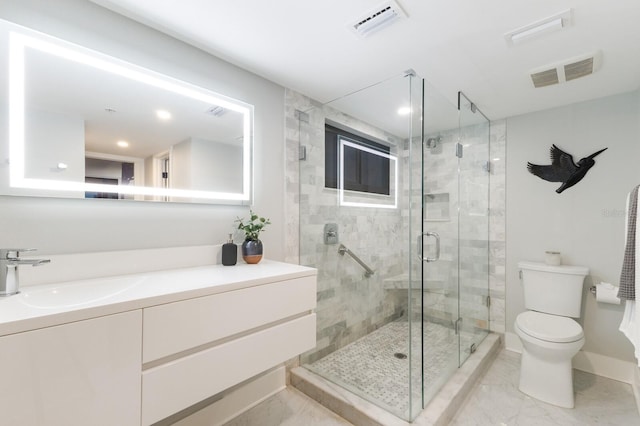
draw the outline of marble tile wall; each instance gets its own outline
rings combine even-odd
[[[297,254],[300,263],[318,268],[317,349],[302,356],[302,363],[312,362],[352,342],[404,314],[407,306],[406,293],[385,288],[385,279],[402,274],[405,270],[402,246],[407,244],[407,237],[402,235],[402,209],[385,209],[357,207],[338,207],[337,190],[324,187],[324,126],[327,119],[388,142],[391,147],[391,154],[398,155],[403,148],[403,141],[370,125],[363,123],[326,106],[322,106],[293,92],[287,91],[287,188],[291,207],[287,214],[291,229],[297,226],[299,246],[292,237],[287,244],[289,254],[288,259],[295,260]],[[338,254],[338,245],[324,245],[323,230],[326,223],[338,224],[339,240],[376,271],[372,277],[365,277],[363,268],[347,255]],[[306,149],[306,160],[298,161],[298,140]],[[296,194],[297,184],[301,192]]]
[[[412,297],[407,297],[409,271],[419,277],[420,262],[411,260],[410,245],[416,241],[409,235],[420,231],[419,216],[410,224],[409,203],[422,203],[419,181],[421,177],[408,171],[418,166],[410,163],[410,158],[420,162],[418,141],[402,141],[371,126],[353,119],[291,90],[287,90],[285,102],[286,112],[286,208],[287,228],[286,261],[318,267],[318,344],[315,351],[302,357],[302,363],[311,362],[351,342],[394,319],[406,314],[409,307],[418,312],[419,291],[414,291]],[[337,191],[324,188],[324,126],[326,118],[387,141],[399,159],[400,175],[398,186],[401,195],[399,209],[376,209],[353,207],[337,207]],[[478,266],[486,263],[487,250],[490,258],[489,281],[492,299],[490,327],[493,331],[504,332],[504,159],[506,128],[504,121],[491,124],[491,158],[501,158],[493,162],[488,182],[490,193],[489,217],[484,216],[485,227],[474,226],[473,222],[464,230],[468,238],[461,242],[463,254],[461,276],[467,279],[466,288],[486,287],[486,272],[484,281],[476,282],[471,279]],[[427,276],[425,304],[428,315],[450,321],[457,296],[457,289],[449,285],[457,279],[457,247],[455,239],[443,237],[441,262],[430,264],[434,268]],[[453,215],[457,200],[457,166],[448,162],[457,161],[455,155],[428,155],[427,193],[449,195],[449,214]],[[364,278],[362,269],[351,258],[339,256],[336,245],[324,245],[322,236],[325,223],[338,223],[340,241],[376,270],[374,277]],[[481,300],[479,295],[471,291],[464,294],[461,303],[468,305],[471,317],[486,321],[486,316],[474,311]],[[429,226],[444,236],[449,235],[458,222],[450,220],[428,222]],[[458,135],[457,131],[442,135],[440,151],[453,153]],[[486,193],[486,187],[481,190],[473,186],[473,175],[470,180],[468,195]],[[488,248],[480,236],[488,222],[490,237]],[[470,209],[481,207],[472,196],[467,201]],[[299,162],[300,144],[306,148],[306,159]],[[438,214],[444,214],[441,196]]]
[[[505,333],[505,301],[506,275],[505,271],[506,257],[506,153],[507,132],[506,119],[491,121],[490,132],[490,159],[491,165],[489,186],[489,286],[491,299],[490,314],[490,330],[499,333]]]
[[[486,126],[467,126],[460,131],[456,129],[426,136],[439,138],[438,146],[425,152],[426,181],[426,214],[424,230],[438,233],[441,238],[441,252],[440,261],[423,265],[426,277],[424,298],[425,315],[434,320],[451,322],[458,311],[457,300],[459,295],[461,316],[466,319],[469,327],[486,328],[487,314],[485,298],[488,278],[491,303],[488,316],[490,330],[504,334],[505,303],[505,160],[506,124],[504,119],[490,123],[489,132],[489,141],[486,140]],[[458,186],[458,159],[455,155],[455,147],[459,137],[465,147],[463,158],[460,162],[460,186]],[[412,312],[420,312],[421,294],[414,291],[411,300]],[[432,253],[433,241],[427,240],[425,247],[428,253]],[[436,204],[436,215],[430,215],[430,203]],[[486,172],[487,150],[490,158],[490,170]],[[412,194],[415,203],[419,202],[420,194]],[[413,162],[421,161],[419,155],[414,155]],[[485,240],[488,227],[489,241]],[[489,260],[488,271],[486,265],[488,256]],[[457,214],[460,207],[460,221]],[[458,277],[460,281],[460,291],[458,287]]]

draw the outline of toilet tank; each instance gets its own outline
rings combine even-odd
[[[589,271],[587,267],[562,265],[554,266],[543,263],[522,261],[517,264],[521,274],[524,295],[525,307],[530,310],[575,318],[580,317],[582,298],[583,282]]]

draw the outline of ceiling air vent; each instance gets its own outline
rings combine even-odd
[[[576,57],[554,64],[545,66],[532,71],[530,75],[535,88],[544,87],[573,80],[590,75],[597,71],[601,65],[602,61],[602,52],[598,51],[589,54]]]
[[[353,22],[349,24],[349,28],[358,35],[365,37],[372,33],[388,26],[399,19],[408,17],[407,16],[396,1],[391,0],[383,3],[369,12],[363,15]]]
[[[531,76],[533,83],[536,88],[543,87],[559,83],[558,75],[556,67],[551,69],[531,74]]]
[[[590,56],[590,58],[564,65],[564,69],[565,77],[566,81],[568,81],[588,75],[593,73],[594,65],[594,58]]]
[[[204,112],[207,114],[212,115],[217,117],[221,117],[223,115],[228,111],[224,108],[219,106],[213,106],[211,107]]]

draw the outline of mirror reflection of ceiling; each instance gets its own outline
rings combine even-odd
[[[25,56],[25,98],[27,108],[39,109],[82,118],[85,123],[85,145],[86,151],[143,158],[168,150],[171,145],[193,138],[215,141],[238,146],[242,146],[243,117],[241,113],[218,107],[218,115],[213,114],[217,106],[209,104],[150,86],[82,64],[27,48]],[[158,110],[170,113],[170,118],[162,119],[157,116]],[[117,141],[126,140],[130,146],[123,148],[118,146]]]

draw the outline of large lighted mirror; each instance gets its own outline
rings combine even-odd
[[[10,130],[3,135],[0,191],[4,194],[65,197],[246,204],[251,202],[251,158],[253,109],[251,105],[90,50],[4,22],[1,26],[3,83],[0,93],[5,101],[1,108],[0,127]]]

